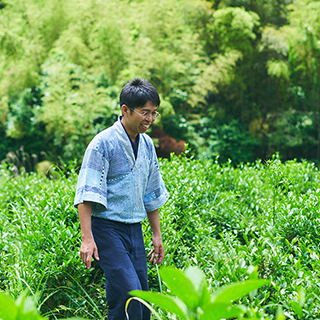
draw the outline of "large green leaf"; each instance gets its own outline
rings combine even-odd
[[[9,296],[3,292],[0,292],[0,319],[7,320],[12,320],[16,319],[17,312],[17,308],[14,301],[12,300],[10,296]]]
[[[216,290],[212,295],[212,302],[217,303],[227,303],[231,304],[232,301],[239,299],[244,296],[257,289],[269,283],[271,281],[261,279],[258,279],[254,280],[248,280],[227,285]]]
[[[187,308],[183,302],[177,298],[156,292],[144,291],[135,290],[135,291],[128,292],[133,296],[135,296],[141,298],[150,303],[154,303],[155,304],[161,308],[174,314],[175,314],[183,319],[187,319]]]
[[[24,312],[18,315],[17,320],[46,320],[49,318],[42,317],[36,310],[32,310],[34,311]],[[6,320],[5,318],[4,320]]]
[[[200,298],[193,283],[188,276],[183,273],[182,271],[175,268],[169,267],[161,268],[160,273],[163,280],[166,283],[172,294],[176,295],[179,299],[183,301],[190,310],[193,310],[199,306],[199,302]]]
[[[302,307],[301,307],[297,301],[293,301],[292,300],[291,305],[297,315],[301,318],[303,317]]]
[[[227,319],[237,317],[244,313],[247,309],[243,306],[231,306],[227,303],[213,303],[208,305],[203,308],[203,313],[200,318],[200,320],[214,320]]]
[[[24,291],[18,298],[16,301],[16,305],[22,310],[23,314],[26,314],[34,312],[36,313],[37,309],[37,305],[38,295],[36,294],[31,296],[27,296],[28,292],[29,291]]]
[[[206,304],[210,302],[210,294],[207,287],[207,282],[205,277],[203,273],[199,268],[195,267],[188,267],[184,272],[186,276],[190,279],[194,286],[199,298],[199,306],[201,307]]]
[[[33,296],[28,296],[28,291],[26,290],[16,299],[15,303],[17,307],[17,319],[30,320],[46,320],[47,318],[41,316],[37,310],[37,306],[38,294],[32,295]]]

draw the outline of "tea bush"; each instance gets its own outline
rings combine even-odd
[[[280,304],[287,319],[320,319],[320,271],[319,254],[320,232],[318,227],[320,222],[319,206],[320,180],[319,170],[312,163],[292,161],[281,162],[278,156],[269,161],[244,164],[234,167],[230,161],[221,165],[218,161],[206,160],[196,160],[188,156],[172,156],[170,160],[162,160],[160,165],[170,198],[161,211],[162,235],[166,251],[163,265],[183,269],[195,265],[203,271],[208,281],[208,288],[212,291],[221,286],[248,279],[255,272],[261,279],[270,279],[270,284],[243,298],[238,302],[257,312],[265,313],[274,320]],[[27,288],[33,293],[39,293],[39,307],[41,314],[52,319],[75,316],[91,319],[103,319],[106,314],[106,306],[103,274],[97,265],[87,271],[79,257],[80,234],[77,213],[73,206],[73,201],[77,176],[74,164],[65,172],[58,172],[53,180],[33,173],[14,178],[8,169],[1,168],[0,173],[0,288],[16,298]],[[159,291],[157,271],[153,265],[149,264],[149,283],[152,291]],[[145,221],[143,225],[147,252],[151,249],[151,230]]]
[[[0,313],[0,319],[3,320],[47,320],[48,318],[41,316],[37,308],[37,296],[28,296],[25,290],[15,301],[8,295],[0,291],[0,300],[1,304]],[[85,320],[82,318],[76,317],[78,318],[66,318],[66,320],[74,320],[76,319],[81,320]]]
[[[90,317],[95,319],[103,317],[103,306],[99,309],[99,305],[104,305],[102,273],[98,268],[87,272],[80,262],[79,253],[79,225],[76,211],[72,206],[75,189],[76,177],[74,170],[70,171],[67,178],[61,172],[58,179],[50,180],[32,173],[26,176],[13,179],[8,171],[2,170],[0,177],[2,187],[0,192],[1,204],[0,218],[1,224],[0,234],[1,268],[0,272],[1,284],[1,289],[8,291],[16,298],[25,288],[29,288],[32,293],[40,292],[39,301],[42,313],[54,318],[75,315]],[[95,301],[91,300],[90,296],[95,296]]]
[[[142,303],[148,307],[155,315],[158,320],[164,319],[144,301],[155,303],[172,314],[178,315],[182,320],[205,320],[236,319],[242,319],[244,315],[249,320],[263,319],[268,320],[265,315],[253,314],[252,310],[241,305],[236,305],[233,303],[242,297],[267,284],[269,280],[256,279],[252,279],[231,284],[222,287],[212,293],[208,289],[207,282],[202,272],[196,267],[189,267],[183,272],[177,269],[170,267],[162,267],[161,272],[162,278],[169,288],[170,294],[159,293],[150,291],[137,291],[129,292],[134,296],[126,302],[126,311],[127,319],[129,319],[127,312],[128,306],[132,300],[139,300],[143,299]],[[284,316],[280,308],[277,317]]]

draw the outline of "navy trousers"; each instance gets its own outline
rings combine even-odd
[[[92,218],[92,231],[94,239],[98,248],[99,259],[98,263],[103,270],[106,278],[106,293],[108,305],[108,320],[125,320],[125,304],[130,295],[127,293],[132,290],[148,290],[148,280],[147,273],[146,256],[142,232],[142,228],[141,223],[129,224],[93,217]],[[134,300],[130,302],[128,310],[130,320],[150,320],[150,311],[139,302]]]

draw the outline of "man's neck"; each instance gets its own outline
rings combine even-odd
[[[124,120],[124,117],[122,117],[120,121],[121,121],[122,124],[125,129],[125,130],[129,137],[135,145],[136,147],[138,140],[138,134],[134,135],[135,134],[130,133],[130,130],[128,130],[126,123]]]

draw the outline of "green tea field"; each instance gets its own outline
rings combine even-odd
[[[202,270],[206,278],[209,291],[213,291],[222,286],[252,278],[269,279],[268,284],[235,302],[251,310],[251,319],[320,319],[320,227],[319,197],[320,193],[320,172],[311,162],[282,161],[275,155],[271,161],[240,165],[235,168],[231,163],[221,164],[211,160],[196,160],[189,156],[172,156],[170,160],[162,160],[160,167],[171,198],[161,210],[162,235],[166,250],[163,266],[174,267],[183,270],[190,266],[195,266]],[[54,177],[49,178],[33,173],[14,177],[9,170],[1,168],[0,175],[0,289],[16,298],[26,289],[32,294],[36,294],[40,314],[51,319],[71,317],[82,317],[88,319],[104,319],[107,313],[106,308],[103,273],[96,264],[88,271],[79,258],[80,231],[77,212],[73,205],[77,176],[74,164],[63,172],[57,170]],[[149,281],[152,292],[160,290],[157,268],[149,262]],[[147,252],[151,250],[151,231],[146,221],[143,225]],[[158,311],[166,319],[176,319],[174,315],[169,315],[158,307]],[[162,290],[166,292],[166,284],[162,283]]]

